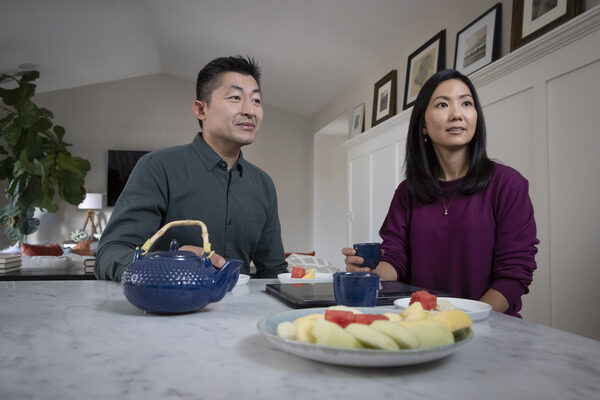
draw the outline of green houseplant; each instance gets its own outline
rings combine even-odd
[[[90,169],[90,162],[80,157],[73,157],[67,149],[70,144],[63,141],[66,129],[52,123],[53,115],[51,111],[36,105],[31,100],[34,95],[36,86],[33,82],[39,78],[39,71],[30,71],[17,75],[0,74],[0,181],[6,184],[5,194],[8,204],[0,210],[0,222],[4,227],[7,238],[12,241],[20,241],[23,237],[36,231],[39,225],[39,219],[33,217],[36,206],[43,211],[55,212],[59,209],[55,201],[55,194],[70,204],[77,205],[85,198],[84,178]],[[16,84],[17,88],[9,88]]]

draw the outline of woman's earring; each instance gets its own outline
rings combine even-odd
[[[424,143],[427,143],[428,139],[427,140],[427,135],[424,135]]]

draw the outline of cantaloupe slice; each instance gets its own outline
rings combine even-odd
[[[472,326],[472,321],[469,316],[460,310],[446,310],[431,314],[428,318],[428,320],[434,320],[439,321],[445,324],[448,329],[452,332],[468,327]]]

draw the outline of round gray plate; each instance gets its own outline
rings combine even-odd
[[[279,313],[259,321],[257,327],[269,342],[279,349],[298,356],[322,362],[347,366],[374,367],[386,367],[418,364],[446,357],[456,351],[460,347],[472,339],[473,333],[470,328],[468,334],[462,337],[458,341],[451,345],[429,349],[392,351],[368,349],[342,349],[284,339],[276,336],[277,325],[281,322],[294,320],[302,316],[314,313],[322,313],[328,308],[308,308]],[[365,313],[378,313],[389,312],[389,309],[360,308],[356,308]]]

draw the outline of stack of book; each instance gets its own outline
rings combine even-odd
[[[85,272],[86,274],[91,273],[93,274],[94,272],[94,268],[95,258],[88,258],[84,260],[83,265],[84,263]]]
[[[17,271],[21,269],[21,254],[0,254],[0,274],[4,274],[10,272]]]

